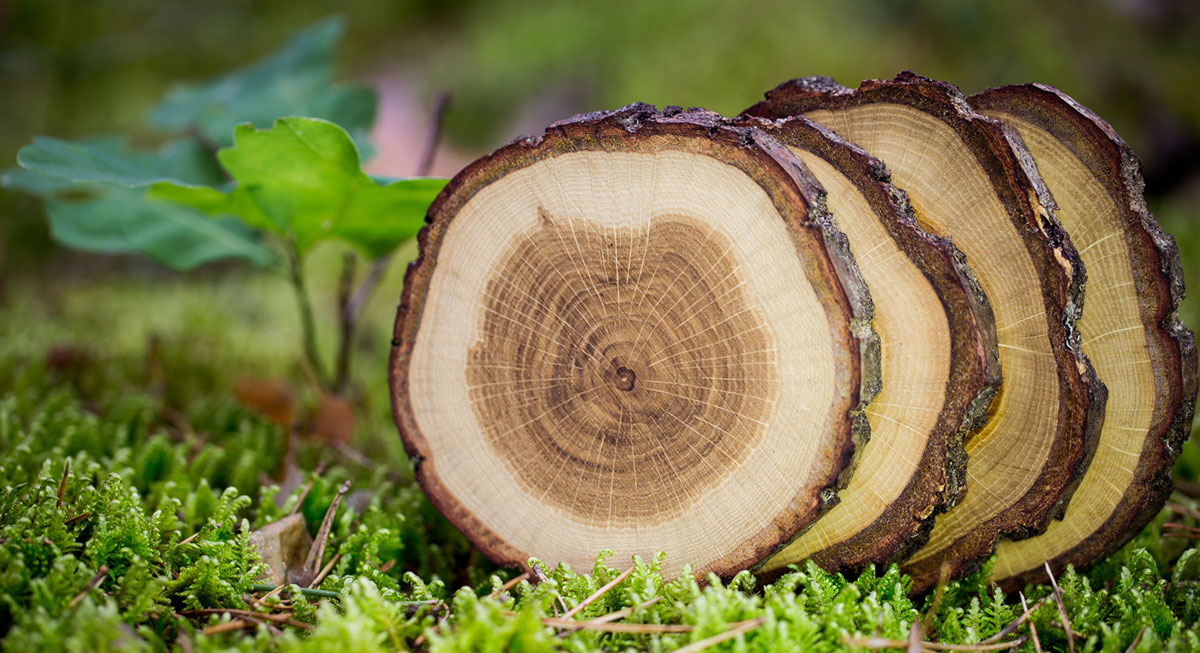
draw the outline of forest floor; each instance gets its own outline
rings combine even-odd
[[[599,552],[594,569],[541,568],[542,578],[532,580],[493,566],[435,511],[414,482],[390,417],[384,366],[392,307],[380,298],[367,311],[355,366],[357,417],[336,417],[304,383],[291,297],[282,278],[221,265],[191,276],[170,275],[132,260],[93,266],[85,256],[46,279],[32,276],[6,280],[0,326],[0,633],[4,650],[559,650],[668,650],[808,651],[921,647],[957,650],[1191,650],[1200,648],[1200,552],[1170,522],[1200,527],[1200,503],[1178,491],[1159,517],[1118,554],[1083,574],[1069,571],[1055,580],[1007,597],[988,584],[987,570],[921,598],[907,596],[908,580],[894,568],[870,570],[851,580],[804,566],[765,587],[747,573],[724,581],[663,578],[657,560],[618,560]],[[318,546],[266,559],[301,569],[280,589],[270,580],[252,532],[295,513]],[[333,248],[317,254],[310,265],[314,295],[334,302],[335,288],[323,286],[341,255]],[[1190,441],[1175,472],[1184,485],[1200,476],[1200,453]],[[393,266],[378,297],[398,297],[403,266]],[[322,346],[330,352],[336,333],[321,332]]]

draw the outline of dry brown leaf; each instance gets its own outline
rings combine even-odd
[[[356,419],[353,405],[346,399],[335,395],[327,394],[322,394],[318,407],[313,417],[313,433],[324,441],[336,444],[347,444],[353,435]]]
[[[234,391],[238,401],[247,407],[263,415],[273,422],[286,427],[292,425],[295,420],[296,393],[292,385],[281,379],[274,378],[260,379],[243,379],[236,382]]]

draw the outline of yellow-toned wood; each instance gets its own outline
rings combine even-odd
[[[1046,329],[1042,296],[1035,282],[1038,276],[1020,237],[980,165],[953,129],[930,115],[899,105],[873,105],[839,112],[817,111],[807,114],[882,159],[892,171],[894,183],[907,191],[919,220],[932,231],[949,236],[967,256],[993,306],[1004,382],[987,425],[967,443],[968,463],[967,494],[957,507],[939,517],[928,544],[913,556],[914,561],[937,556],[979,524],[993,518],[1030,491],[1049,454],[1056,431],[1059,401],[1058,373]]]
[[[1041,577],[1046,561],[1058,572],[1068,565],[1085,566],[1119,546],[1137,532],[1161,506],[1170,490],[1170,468],[1188,429],[1195,396],[1195,341],[1174,315],[1182,288],[1175,246],[1159,229],[1144,207],[1136,165],[1129,150],[1105,122],[1055,89],[1038,84],[994,89],[969,98],[978,110],[1017,129],[1059,205],[1058,216],[1075,244],[1088,272],[1086,307],[1079,322],[1083,347],[1109,391],[1106,414],[1094,456],[1061,521],[1052,522],[1044,534],[1018,542],[1001,542],[992,578],[1011,587]]]
[[[1079,323],[1084,353],[1088,355],[1109,392],[1100,444],[1063,520],[1052,522],[1044,535],[1017,542],[1003,542],[997,549],[998,560],[994,573],[997,580],[1038,567],[1060,554],[1100,527],[1110,514],[1112,507],[1121,501],[1137,467],[1145,436],[1152,426],[1156,395],[1153,369],[1146,342],[1146,327],[1141,321],[1138,302],[1118,211],[1106,190],[1069,150],[1045,131],[1017,118],[1004,119],[1017,128],[1036,160],[1040,171],[1059,205],[1058,216],[1074,242],[1088,271],[1087,300]]]
[[[815,119],[885,162],[896,185],[907,192],[920,225],[953,241],[965,254],[992,307],[1003,378],[1002,390],[992,403],[987,424],[968,439],[966,495],[958,505],[938,517],[927,543],[904,563],[917,592],[934,584],[945,562],[956,577],[973,568],[1003,538],[1023,538],[1042,531],[1070,497],[1102,421],[1103,388],[1081,350],[1074,324],[1083,298],[1083,264],[1052,213],[1052,201],[1019,138],[994,121],[974,113],[954,86],[903,72],[891,81],[869,80],[853,91],[822,77],[791,80],[766,93],[766,100],[746,110],[745,115],[778,119],[799,115]]]
[[[818,124],[801,116],[777,122],[743,120],[787,144],[827,190],[827,204],[844,233],[875,304],[874,326],[881,342],[881,390],[866,411],[873,437],[863,447],[852,479],[839,494],[840,502],[795,541],[761,565],[768,573],[810,557],[827,568],[850,571],[903,558],[929,532],[935,514],[957,501],[962,491],[966,460],[962,445],[965,434],[982,420],[999,383],[999,366],[990,307],[958,250],[949,242],[918,227],[905,194],[888,182],[888,174],[882,162]]]
[[[922,461],[927,438],[942,411],[950,368],[950,335],[946,317],[939,298],[921,272],[889,236],[875,212],[854,184],[819,156],[797,149],[798,153],[826,189],[830,209],[850,241],[851,248],[875,303],[874,325],[880,339],[882,389],[867,410],[872,435],[849,485],[839,493],[840,502],[795,542],[772,559],[768,569],[796,562],[845,540],[875,521],[902,493]]]

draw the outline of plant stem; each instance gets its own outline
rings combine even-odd
[[[324,598],[340,598],[341,594],[331,591],[300,587],[298,588],[301,593],[306,595]],[[277,590],[280,586],[265,584],[255,584],[251,586],[251,591],[264,591],[269,592]],[[289,585],[284,585],[283,588],[288,589]]]
[[[357,255],[352,251],[346,251],[343,256],[343,266],[338,289],[339,327],[339,343],[334,374],[333,390],[335,394],[344,395],[349,381],[351,356],[356,315],[352,314],[348,309],[351,299],[357,264]]]
[[[299,252],[294,242],[289,242],[285,248],[286,250],[291,284],[295,293],[300,314],[303,343],[306,357],[319,384],[324,388],[329,388],[329,383],[322,364],[317,347],[315,325],[311,304],[304,279],[303,266]]]
[[[361,283],[344,303],[340,302],[341,316],[341,344],[339,348],[337,378],[334,388],[337,393],[343,392],[348,381],[350,356],[350,350],[358,320],[368,301],[382,280],[393,258],[393,253],[388,253],[374,260]],[[444,119],[451,97],[448,92],[441,92],[437,98],[431,119],[429,134],[415,176],[427,176],[430,171],[441,135]],[[345,367],[344,378],[342,369],[343,359]]]

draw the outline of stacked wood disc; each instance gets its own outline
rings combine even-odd
[[[730,575],[748,567],[771,575],[808,558],[839,572],[900,561],[920,592],[946,576],[962,576],[996,554],[993,579],[1009,589],[1070,565],[1087,566],[1129,540],[1161,507],[1171,487],[1170,470],[1190,427],[1197,385],[1195,340],[1175,315],[1183,290],[1177,251],[1145,208],[1136,157],[1103,120],[1053,88],[1035,85],[997,89],[966,98],[950,85],[908,73],[848,90],[827,78],[792,79],[733,121],[702,110],[656,110],[645,105],[576,117],[500,149],[458,174],[431,208],[398,313],[390,375],[395,416],[421,485],[444,514],[497,562],[526,566],[532,558],[586,569],[605,548],[621,559],[667,552],[667,570]]]
[[[1011,588],[1042,577],[1042,563],[1049,560],[1057,572],[1068,564],[1083,566],[1114,551],[1135,535],[1158,512],[1172,489],[1170,470],[1191,428],[1197,386],[1195,336],[1180,323],[1176,311],[1185,291],[1177,248],[1149,213],[1142,197],[1143,186],[1136,155],[1104,120],[1058,90],[1041,84],[996,88],[967,98],[977,111],[1012,126],[1020,133],[1058,204],[1058,217],[1072,238],[1088,271],[1087,304],[1079,323],[1082,345],[1108,389],[1108,402],[1099,441],[1077,491],[1061,520],[1052,522],[1044,534],[1018,542],[1001,542],[992,578]]]
[[[908,192],[919,221],[935,232],[952,238],[966,255],[992,305],[1004,380],[986,425],[966,444],[969,459],[966,497],[938,520],[928,543],[908,558],[907,568],[918,588],[935,583],[945,561],[957,575],[992,551],[999,537],[1023,537],[1043,530],[1070,496],[1101,416],[1100,385],[1080,347],[1075,322],[1083,302],[1084,272],[1077,253],[1052,214],[1053,202],[1020,144],[998,123],[974,113],[951,86],[907,74],[890,82],[866,82],[857,90],[846,89],[825,78],[798,80],[778,87],[747,113],[771,117],[807,115],[881,158],[891,169],[894,181]]]
[[[881,342],[882,389],[867,410],[872,438],[837,506],[785,549],[762,564],[764,572],[810,557],[825,567],[844,569],[905,557],[927,539],[935,515],[957,502],[964,489],[967,461],[963,445],[966,434],[983,424],[1000,381],[994,322],[986,297],[958,249],[949,241],[924,231],[917,223],[906,195],[890,183],[885,164],[803,116],[776,123],[753,122],[797,153],[828,192],[828,206],[846,235],[875,304],[875,327]]]

